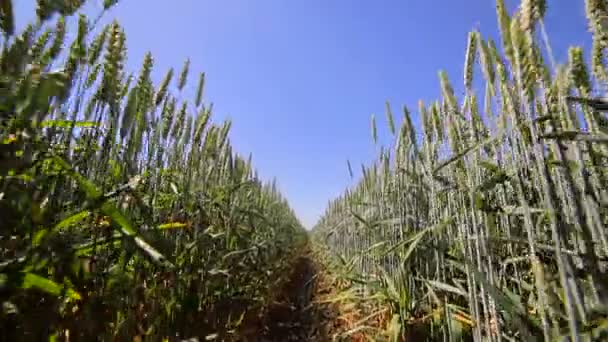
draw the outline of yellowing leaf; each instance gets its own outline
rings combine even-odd
[[[167,223],[159,225],[158,228],[159,229],[163,230],[170,229],[175,229],[188,227],[189,225],[185,223],[175,222],[170,222],[172,223]]]

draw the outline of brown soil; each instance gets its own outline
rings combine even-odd
[[[277,276],[275,283],[269,290],[272,298],[268,304],[257,305],[250,299],[234,298],[218,303],[202,317],[184,317],[179,328],[181,338],[176,336],[165,338],[146,338],[140,335],[134,337],[132,341],[159,341],[164,340],[184,342],[220,341],[225,342],[273,342],[306,341],[319,342],[340,341],[359,342],[368,341],[370,336],[358,328],[361,319],[369,315],[369,308],[345,299],[342,292],[348,288],[348,283],[338,279],[320,263],[316,263],[317,257],[306,247],[283,272]],[[385,315],[380,315],[371,320],[366,321],[366,325],[385,326],[389,318]]]
[[[245,303],[237,303],[230,301],[224,309],[215,312],[214,317],[236,317],[243,316],[242,322],[236,332],[220,331],[216,334],[214,341],[271,342],[309,341],[313,342],[338,341],[350,341],[357,342],[365,340],[364,335],[360,333],[352,333],[345,337],[337,337],[343,333],[354,328],[354,323],[361,319],[363,313],[356,308],[334,302],[341,286],[321,264],[316,263],[312,253],[306,248],[286,270],[286,274],[280,276],[286,280],[278,284],[276,288],[271,289],[272,300],[262,307],[253,308]],[[213,327],[221,326],[223,322],[215,322],[212,327],[205,327],[204,331],[214,331]],[[188,336],[206,336],[198,331]],[[200,324],[185,324],[194,327],[201,328]]]
[[[324,307],[313,302],[313,297],[316,291],[317,276],[315,263],[308,256],[304,255],[296,259],[291,270],[291,275],[288,280],[277,293],[274,300],[266,309],[264,315],[255,322],[249,322],[241,341],[258,341],[262,342],[271,341],[330,341],[327,328],[335,316]]]

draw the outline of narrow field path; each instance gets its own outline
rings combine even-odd
[[[314,298],[318,291],[317,282],[318,278],[317,265],[307,252],[296,258],[293,266],[290,270],[291,274],[288,281],[282,286],[263,316],[256,324],[255,328],[243,337],[243,341],[251,342],[256,341],[264,342],[269,341],[332,341],[328,334],[335,319],[335,315],[327,305],[315,303]]]

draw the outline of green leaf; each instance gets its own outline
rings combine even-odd
[[[467,297],[468,296],[467,292],[464,291],[454,286],[442,282],[431,280],[424,280],[431,286],[444,291]]]
[[[78,173],[74,171],[68,163],[63,159],[57,156],[53,156],[52,159],[56,164],[66,172],[77,182],[81,189],[85,191],[86,194],[89,199],[97,199],[101,197],[102,193],[88,180]]]
[[[90,214],[89,210],[85,210],[70,216],[64,219],[57,224],[53,229],[54,231],[66,228],[73,225],[78,222],[87,218]]]
[[[350,211],[352,216],[353,216],[360,222],[368,228],[370,228],[370,229],[374,227],[374,225],[370,223],[358,214],[351,209]]]
[[[26,273],[24,276],[22,285],[21,286],[23,289],[36,288],[50,294],[58,296],[62,294],[64,287],[53,281],[35,274],[31,273]],[[66,289],[66,294],[70,299],[77,300],[81,299],[81,295],[77,292],[70,288]]]
[[[484,288],[502,309],[508,314],[515,318],[515,322],[510,322],[514,325],[511,327],[520,330],[529,340],[535,340],[533,336],[542,336],[542,330],[536,317],[529,316],[521,302],[514,300],[515,296],[513,296],[507,291],[506,293],[489,283],[485,275],[478,271],[476,267],[463,260],[463,262],[469,266],[468,270],[473,276],[477,283],[483,286]],[[449,259],[448,261],[465,273],[465,267],[454,260]]]
[[[435,230],[441,230],[451,224],[453,220],[452,218],[449,218],[440,223],[423,229],[410,237],[403,240],[393,246],[382,254],[382,256],[385,256],[400,248],[406,244],[410,244],[408,248],[402,257],[403,263],[407,260],[413,251],[424,236],[428,233]]]
[[[62,229],[67,228],[85,219],[90,215],[90,211],[85,210],[67,217],[54,226],[49,232],[56,232]],[[37,232],[34,237],[32,242],[34,246],[39,245],[41,241],[47,234],[50,230],[44,229]]]
[[[401,331],[401,322],[399,314],[394,314],[388,327],[387,332],[388,330],[389,340],[391,342],[396,342],[400,341]]]
[[[176,195],[179,195],[179,192],[177,187],[175,183],[171,182],[170,185],[171,188]]]
[[[389,243],[388,241],[381,241],[376,243],[364,250],[361,254],[365,255],[370,253],[377,249],[378,249]]]
[[[110,247],[118,248],[122,242],[122,239],[120,233],[115,233],[117,234],[109,238],[100,239],[96,241],[90,241],[77,246],[74,249],[76,256],[91,256],[97,249],[97,251],[101,249],[106,249]]]
[[[436,174],[442,169],[462,158],[471,152],[479,149],[496,141],[501,138],[500,135],[494,137],[488,138],[474,145],[468,147],[464,149],[459,153],[450,157],[447,159],[439,163],[439,165],[434,169],[433,174]]]
[[[392,275],[390,275],[383,269],[381,269],[382,276],[383,292],[385,293],[389,300],[397,304],[401,302],[400,300],[401,296],[393,279]]]
[[[101,212],[110,217],[118,226],[122,234],[129,237],[132,237],[136,245],[156,263],[164,266],[173,267],[173,265],[159,252],[138,235],[136,230],[128,219],[114,205],[104,200],[101,204],[97,203],[102,197],[101,191],[97,189],[95,185],[77,172],[73,170],[69,164],[63,159],[57,156],[52,156],[53,160],[76,181],[82,190],[84,190],[89,200],[93,201],[94,205],[100,206]]]

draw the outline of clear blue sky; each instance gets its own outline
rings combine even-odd
[[[438,69],[446,69],[457,90],[461,89],[467,33],[476,26],[485,37],[497,37],[494,0],[146,0],[123,0],[103,18],[106,23],[117,17],[127,32],[128,68],[137,71],[146,51],[151,51],[155,58],[155,79],[159,80],[169,67],[180,68],[186,56],[192,59],[191,70],[207,72],[206,101],[214,103],[216,120],[228,117],[233,119],[232,142],[237,151],[243,154],[253,153],[254,162],[263,178],[276,177],[281,188],[305,226],[311,227],[324,209],[328,200],[336,196],[352,183],[347,171],[346,160],[350,159],[356,172],[360,164],[369,162],[376,153],[370,135],[370,115],[375,112],[380,121],[380,134],[387,135],[384,119],[384,101],[389,100],[396,111],[404,104],[415,110],[419,98],[429,102],[439,96]],[[557,61],[566,61],[568,45],[583,45],[587,51],[591,43],[587,33],[583,0],[550,0],[546,23]],[[35,0],[16,0],[15,4],[20,27],[32,16]],[[90,10],[95,14],[100,5],[95,4]],[[190,82],[192,92],[196,82]]]

